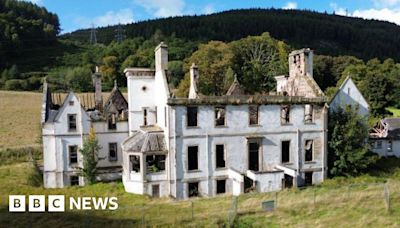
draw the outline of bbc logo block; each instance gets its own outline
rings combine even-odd
[[[46,212],[46,197],[43,195],[30,195],[27,197],[24,195],[9,195],[9,212],[25,212],[27,208],[26,202],[28,202],[28,212]],[[49,195],[47,198],[47,208],[49,212],[65,212],[65,195]]]

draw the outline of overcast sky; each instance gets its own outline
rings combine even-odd
[[[44,6],[50,11],[58,14],[61,23],[62,33],[73,31],[77,29],[91,27],[91,24],[98,26],[114,25],[120,23],[124,24],[149,19],[172,16],[183,15],[206,14],[232,9],[249,8],[253,8],[257,7],[264,8],[307,9],[331,13],[335,11],[336,14],[367,18],[372,18],[394,22],[400,26],[400,0],[312,0],[299,0],[295,1],[269,0],[183,0],[28,0],[39,5]]]

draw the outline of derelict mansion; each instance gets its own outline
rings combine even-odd
[[[166,196],[182,199],[194,196],[214,196],[222,193],[237,195],[252,190],[260,192],[276,191],[286,187],[309,185],[322,182],[327,177],[327,99],[313,79],[313,52],[307,48],[292,52],[289,56],[289,76],[276,76],[277,90],[266,95],[249,95],[244,93],[236,78],[225,96],[204,96],[198,93],[197,82],[201,75],[194,63],[190,70],[190,90],[188,98],[176,98],[171,95],[166,76],[168,68],[168,47],[162,42],[155,50],[155,69],[141,68],[125,68],[128,88],[127,102],[116,85],[107,99],[103,100],[101,89],[101,74],[97,72],[93,75],[95,90],[95,101],[93,105],[85,104],[85,100],[70,92],[63,102],[56,102],[46,83],[44,85],[42,116],[44,156],[44,183],[46,188],[58,188],[71,185],[84,185],[84,179],[79,174],[79,167],[82,167],[82,160],[79,150],[91,128],[95,131],[101,148],[99,154],[98,173],[97,178],[103,182],[122,178],[126,192],[151,195],[155,197]]]

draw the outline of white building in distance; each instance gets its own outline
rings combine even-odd
[[[122,166],[122,180],[127,192],[150,195],[155,197],[170,196],[179,199],[198,196],[214,196],[218,194],[230,194],[237,195],[250,191],[266,192],[279,190],[286,187],[310,185],[322,182],[327,176],[327,116],[328,112],[327,99],[312,77],[312,50],[304,49],[292,52],[289,56],[289,76],[277,76],[277,91],[269,94],[245,94],[236,78],[225,96],[205,96],[198,93],[197,82],[201,75],[194,63],[190,70],[191,85],[188,98],[176,98],[171,95],[166,76],[168,69],[168,48],[163,42],[155,48],[155,69],[139,68],[131,68],[125,69],[128,87],[128,110],[126,116],[117,118],[119,138],[111,141],[119,141],[122,155],[118,160]],[[53,146],[54,133],[44,137],[45,158],[45,182],[47,187],[61,187],[71,183],[67,181],[57,184],[57,172],[61,176],[72,175],[67,161],[69,144],[81,146],[83,136],[87,134],[90,125],[98,124],[105,127],[95,129],[98,136],[101,128],[108,137],[98,139],[106,147],[114,133],[107,129],[107,111],[98,111],[102,117],[98,122],[92,120],[91,113],[80,106],[71,108],[68,99],[63,103],[68,107],[57,111],[66,118],[58,119],[60,126],[50,125],[49,116],[44,123],[44,131],[50,128],[64,129],[59,139],[58,147]],[[75,141],[66,141],[63,137],[69,137],[67,126],[70,113],[75,113],[78,125],[73,137]],[[76,97],[71,93],[70,98],[75,98],[74,104],[78,105]],[[101,154],[109,154],[105,148]],[[56,157],[64,162],[56,163]]]

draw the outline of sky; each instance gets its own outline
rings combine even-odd
[[[62,33],[70,32],[78,29],[91,27],[92,23],[96,27],[119,24],[118,23],[124,24],[151,19],[173,16],[209,14],[232,9],[255,8],[269,8],[300,9],[306,9],[343,15],[389,21],[400,25],[400,0],[288,0],[200,0],[26,0],[45,7],[50,11],[57,14],[60,19]]]

